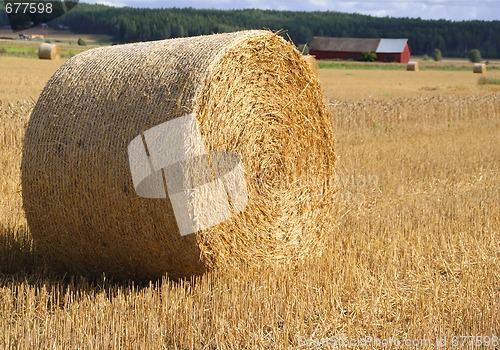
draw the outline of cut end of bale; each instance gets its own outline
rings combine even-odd
[[[22,165],[23,202],[30,230],[40,252],[51,266],[57,270],[95,275],[103,272],[116,278],[158,278],[165,274],[175,277],[197,275],[214,268],[225,268],[242,264],[260,266],[277,262],[294,263],[320,252],[335,220],[331,215],[335,159],[333,133],[318,81],[299,52],[281,37],[269,31],[244,31],[233,33],[122,45],[85,51],[66,62],[49,81],[32,113],[25,138]],[[237,165],[223,175],[218,187],[227,194],[221,203],[229,201],[230,213],[199,188],[209,188],[217,180],[210,176],[186,178],[185,173],[198,174],[198,169],[216,166],[213,154],[229,154]],[[179,165],[153,172],[160,159],[177,157],[172,148],[191,152],[196,144],[196,153],[180,155],[187,159],[212,157],[208,163],[179,160]],[[177,141],[169,145],[161,141],[148,151],[152,141],[151,130],[160,130],[157,135],[169,135]],[[206,212],[211,213],[227,213],[203,225],[196,225]],[[138,189],[136,185],[148,176],[152,179],[149,187]],[[179,208],[185,208],[187,227],[181,227]],[[189,115],[184,123],[172,122]],[[145,164],[142,169],[134,159]],[[132,159],[129,152],[140,155]]]

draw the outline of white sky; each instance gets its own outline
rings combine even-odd
[[[366,14],[375,16],[408,17],[427,19],[468,20],[500,20],[500,0],[416,0],[412,1],[380,0],[361,0],[357,1],[337,0],[332,1],[326,0],[213,0],[200,1],[190,0],[185,1],[173,0],[80,0],[89,3],[99,3],[114,6],[123,6],[156,8],[185,7],[223,9],[237,9],[250,8],[301,11],[335,11]]]

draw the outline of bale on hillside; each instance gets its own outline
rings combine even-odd
[[[475,63],[473,67],[473,73],[477,73],[482,74],[486,73],[486,65],[483,63]]]
[[[303,57],[304,59],[307,63],[316,77],[318,77],[319,67],[317,61],[313,55],[304,55]]]
[[[407,64],[407,68],[406,66],[407,71],[417,71],[419,70],[419,66],[418,62],[414,61],[409,61]]]
[[[46,43],[42,43],[39,48],[38,55],[39,59],[47,59],[52,60],[61,58],[60,57],[60,49],[58,45]]]
[[[151,279],[167,275],[179,277],[201,274],[209,269],[240,264],[259,265],[274,262],[294,263],[321,250],[331,229],[335,154],[332,129],[318,82],[297,50],[280,36],[269,31],[244,31],[233,33],[121,45],[90,50],[73,57],[57,70],[44,89],[31,115],[26,134],[21,168],[23,202],[29,227],[37,249],[51,266],[60,271],[98,275],[103,272],[116,278]]]

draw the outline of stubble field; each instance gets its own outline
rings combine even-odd
[[[116,283],[103,276],[97,280],[53,274],[45,267],[30,238],[22,208],[19,172],[24,131],[32,107],[47,80],[61,63],[18,58],[0,57],[0,348],[161,349],[285,349],[301,347],[334,348],[429,348],[500,349],[500,92],[496,86],[477,86],[478,75],[471,72],[430,71],[412,72],[399,71],[321,70],[319,76],[331,114],[336,139],[338,193],[332,209],[338,223],[321,255],[303,262],[299,267],[267,266],[257,269],[242,268],[211,272],[199,278],[186,281],[163,280],[148,284]]]

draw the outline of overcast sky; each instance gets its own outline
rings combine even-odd
[[[406,17],[419,17],[425,19],[470,20],[500,20],[500,0],[416,0],[412,1],[380,0],[361,0],[357,1],[335,0],[292,0],[288,1],[282,0],[214,0],[198,1],[190,0],[184,1],[172,0],[80,0],[89,3],[99,3],[114,6],[123,6],[157,8],[182,7],[223,9],[237,9],[250,8],[301,11],[338,11],[342,12],[367,14],[375,16]]]

